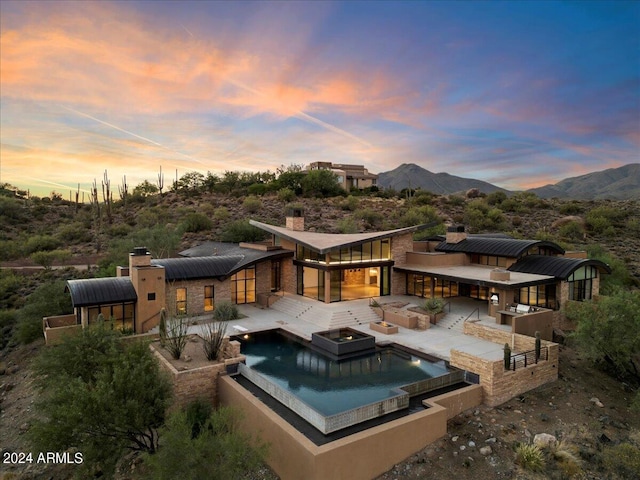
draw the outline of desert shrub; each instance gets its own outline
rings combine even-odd
[[[456,195],[449,195],[447,199],[447,203],[452,206],[461,206],[465,204],[465,200],[462,196]]]
[[[112,237],[118,237],[123,238],[127,236],[131,232],[132,228],[128,225],[124,223],[120,224],[111,226],[108,230],[108,235]]]
[[[222,221],[227,219],[230,217],[230,213],[228,209],[223,206],[221,206],[216,208],[213,214],[213,218],[218,221]]]
[[[213,319],[218,322],[224,322],[237,319],[239,318],[239,313],[237,305],[227,301],[222,301],[217,304],[213,313]]]
[[[445,303],[443,299],[437,297],[433,297],[428,299],[423,303],[422,308],[430,314],[432,315],[441,313],[444,311],[444,307]]]
[[[138,226],[145,228],[150,228],[162,223],[163,223],[163,217],[158,210],[154,209],[143,209],[138,212],[136,218],[136,222]]]
[[[267,234],[262,230],[251,225],[248,220],[237,220],[227,224],[221,235],[221,240],[225,242],[231,242],[235,243],[259,241],[264,240]]]
[[[522,443],[516,446],[515,451],[516,457],[515,462],[523,468],[523,469],[534,472],[539,472],[543,470],[546,463],[544,453],[541,448],[533,444],[526,444]]]
[[[70,296],[64,292],[65,285],[64,281],[56,281],[42,284],[28,297],[24,307],[17,311],[18,319],[16,327],[16,337],[18,341],[24,344],[30,343],[35,340],[42,337],[42,317],[49,316],[68,314],[73,312]]]
[[[629,443],[625,442],[615,446],[607,447],[603,450],[602,456],[604,465],[610,473],[614,473],[621,479],[626,479],[637,478],[638,472],[640,472],[640,448]]]
[[[598,301],[580,302],[569,302],[564,308],[568,319],[577,321],[577,327],[571,337],[577,344],[582,354],[588,359],[609,369],[615,374],[623,378],[629,376],[640,380],[640,366],[638,362],[637,354],[640,350],[640,335],[629,333],[640,331],[640,292],[621,289],[608,296],[603,296]]]
[[[559,227],[558,234],[563,238],[569,240],[581,240],[584,238],[585,232],[583,227],[581,223],[575,221],[571,221]]]
[[[167,321],[167,333],[164,342],[164,348],[171,354],[174,359],[179,359],[184,351],[188,338],[187,334],[188,332],[188,320],[183,317],[179,317]]]
[[[505,192],[500,191],[496,191],[487,195],[486,200],[486,202],[490,205],[494,206],[498,206],[502,204],[507,198],[507,196]]]
[[[37,404],[38,415],[27,434],[35,451],[64,451],[72,447],[83,453],[83,465],[76,465],[78,478],[114,478],[115,466],[125,451],[155,451],[158,446],[157,429],[163,424],[172,389],[170,382],[163,373],[148,346],[142,342],[121,342],[118,334],[100,324],[82,330],[81,334],[66,337],[63,344],[44,348],[34,363],[35,382],[39,389]]]
[[[514,227],[518,227],[522,225],[523,223],[523,218],[517,215],[511,218],[511,222]]]
[[[227,407],[222,407],[212,411],[203,422],[202,417],[206,411],[206,407],[197,407],[197,410],[177,411],[171,415],[159,433],[161,440],[159,450],[153,455],[145,455],[144,460],[145,470],[149,479],[179,479],[186,480],[207,478],[212,480],[256,478],[256,472],[262,467],[268,446],[257,439],[242,433],[239,427],[240,411]]]
[[[360,199],[353,195],[350,195],[340,202],[340,206],[343,210],[352,211],[352,212],[358,209],[360,203]]]
[[[561,204],[558,209],[560,214],[567,215],[577,215],[583,212],[583,207],[579,202],[573,201]]]
[[[338,232],[343,234],[354,233],[358,233],[358,227],[356,221],[351,217],[345,217],[337,222],[337,228]]]
[[[500,209],[507,212],[518,213],[525,213],[527,210],[522,203],[520,203],[517,199],[511,198],[507,198],[507,199],[500,203]]]
[[[72,256],[70,250],[64,250],[58,249],[51,251],[41,251],[35,252],[30,255],[30,259],[35,263],[43,267],[48,271],[55,262],[63,262]]]
[[[69,224],[61,225],[58,229],[56,234],[59,239],[68,244],[86,243],[91,241],[92,237],[90,228],[88,228],[81,222],[76,222]]]
[[[188,214],[185,218],[182,223],[182,227],[185,232],[195,233],[210,230],[213,226],[213,222],[205,214],[193,212]]]
[[[604,234],[608,229],[613,227],[609,219],[605,217],[601,216],[595,216],[588,213],[586,220],[587,225],[592,232],[598,234]]]
[[[6,269],[0,269],[0,310],[17,308],[21,306],[23,301],[22,297],[20,294],[20,290],[23,285],[24,277],[16,275],[12,270]]]
[[[0,196],[0,223],[16,224],[23,220],[24,216],[24,210],[22,207],[22,202],[18,199],[5,196]]]
[[[36,235],[27,239],[25,245],[24,250],[26,254],[30,254],[37,251],[49,251],[57,249],[61,246],[61,242],[57,238],[47,235]]]
[[[640,236],[640,219],[636,218],[629,218],[625,224],[625,228],[627,232]]]
[[[221,321],[217,322],[211,322],[203,325],[201,329],[201,336],[203,340],[203,348],[206,358],[210,361],[214,361],[221,357],[224,338],[226,331],[227,323]]]
[[[253,183],[247,187],[247,193],[253,196],[261,196],[268,192],[270,187],[266,184],[262,183]]]
[[[294,200],[295,200],[296,196],[295,192],[289,188],[285,187],[278,189],[277,196],[278,200],[282,202],[290,202]]]
[[[16,240],[0,240],[0,261],[4,261],[16,259],[23,257],[23,246],[21,242]]]
[[[411,204],[418,206],[430,205],[433,201],[435,195],[431,192],[418,190],[414,196],[411,200]]]
[[[552,443],[548,446],[550,456],[555,460],[555,465],[562,473],[564,477],[569,478],[576,476],[582,471],[581,462],[578,450],[575,446],[563,440]]]
[[[254,196],[247,196],[243,202],[243,208],[245,208],[248,212],[253,213],[258,212],[262,207],[262,202],[258,197]]]
[[[10,340],[12,335],[12,331],[15,324],[17,320],[17,316],[15,310],[0,310],[0,350],[3,350]]]
[[[362,220],[367,223],[373,227],[379,226],[384,219],[383,215],[379,212],[366,208],[368,209],[360,209],[354,212],[354,216]]]
[[[588,256],[592,259],[596,259],[601,261],[608,265],[611,269],[613,273],[600,276],[600,293],[604,295],[610,295],[614,293],[619,289],[624,289],[636,285],[637,280],[631,275],[626,262],[605,251],[603,247],[597,244],[587,247]]]

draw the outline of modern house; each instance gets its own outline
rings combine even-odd
[[[263,243],[234,243],[208,242],[182,252],[178,258],[152,259],[146,248],[137,248],[130,254],[128,267],[118,267],[118,277],[67,281],[74,309],[74,324],[86,326],[96,320],[100,314],[107,319],[112,318],[121,328],[137,333],[144,333],[157,326],[162,308],[172,315],[200,316],[212,312],[219,301],[229,301],[235,304],[256,303],[269,306],[272,294],[279,292],[311,298],[326,303],[391,295],[414,295],[418,297],[471,298],[485,303],[489,314],[500,324],[512,325],[515,333],[531,334],[541,330],[544,339],[550,339],[553,327],[562,326],[561,306],[570,301],[583,301],[598,295],[600,275],[611,271],[605,263],[587,258],[584,252],[567,252],[554,242],[512,239],[505,235],[468,235],[462,227],[450,227],[446,236],[419,242],[413,242],[413,234],[425,226],[416,226],[386,231],[349,234],[334,234],[305,231],[302,210],[292,210],[284,228],[251,220],[252,225],[271,234],[271,240]]]
[[[363,165],[345,164],[335,164],[331,162],[312,162],[307,169],[308,171],[317,170],[329,170],[337,175],[338,182],[344,190],[349,191],[353,188],[361,190],[375,186],[377,186],[378,175],[369,173],[367,169]]]

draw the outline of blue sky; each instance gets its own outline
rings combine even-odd
[[[115,184],[125,174],[130,185],[155,179],[160,166],[172,176],[190,171],[273,170],[281,165],[327,161],[364,164],[373,172],[388,171],[403,163],[415,163],[431,171],[481,179],[514,190],[554,183],[564,178],[640,161],[640,2],[490,2],[133,2],[5,2],[0,3],[0,180],[40,194],[87,187],[107,169]]]

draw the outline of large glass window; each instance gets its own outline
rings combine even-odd
[[[586,266],[578,269],[567,279],[569,288],[569,300],[580,301],[588,300],[592,298],[593,278],[597,278],[597,268],[590,266]]]
[[[212,311],[214,308],[214,287],[215,286],[211,285],[209,286],[205,286],[204,289],[204,311]]]
[[[187,288],[176,288],[176,314],[180,315],[183,314],[187,314]]]
[[[116,328],[126,332],[134,332],[134,321],[135,311],[133,303],[119,303],[121,304],[103,305],[88,308],[88,323],[91,324],[97,322],[99,316],[101,313],[105,322],[111,323],[112,328]]]
[[[516,291],[515,302],[518,303],[552,309],[557,309],[556,294],[556,287],[554,283],[549,285],[539,285],[522,288]]]
[[[356,263],[385,260],[390,260],[390,239],[384,239],[353,246],[349,248],[343,248],[330,251],[329,256],[329,262],[332,264],[343,263]],[[307,252],[308,249],[298,246],[298,260],[315,261],[322,263],[326,262],[324,257],[313,260],[313,256]]]
[[[253,266],[238,272],[231,277],[231,288],[232,302],[236,304],[254,303],[256,296],[256,285],[255,266]]]

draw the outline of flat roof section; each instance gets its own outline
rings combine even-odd
[[[553,276],[510,271],[510,280],[494,280],[490,278],[490,274],[494,267],[471,266],[453,266],[431,267],[420,265],[405,264],[393,266],[394,270],[409,273],[418,273],[433,276],[439,278],[465,283],[469,283],[484,286],[488,286],[518,288],[541,284],[547,284],[556,282]]]

